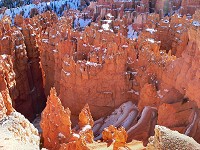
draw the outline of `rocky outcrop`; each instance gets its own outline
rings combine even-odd
[[[126,147],[126,143],[128,136],[124,128],[122,126],[121,128],[117,128],[119,129],[115,131],[114,138],[113,139],[115,140],[113,148],[113,150],[117,150],[121,148],[125,148]]]
[[[93,134],[92,129],[94,122],[89,109],[89,106],[87,105],[83,108],[79,116],[79,126],[76,130],[75,128],[72,132],[71,126],[71,122],[70,118],[71,114],[69,108],[64,109],[59,98],[58,99],[57,94],[55,88],[52,88],[50,92],[50,96],[49,96],[47,101],[47,105],[43,112],[41,117],[41,121],[42,135],[44,139],[44,147],[45,147],[49,149],[75,149],[79,150],[83,147],[87,148],[86,143],[92,143],[93,141]]]
[[[55,13],[48,12],[26,19],[19,15],[14,19],[14,26],[11,26],[11,21],[7,16],[0,22],[0,53],[2,58],[6,63],[2,63],[3,68],[0,86],[3,90],[0,95],[0,105],[1,110],[0,118],[4,118],[12,112],[10,95],[12,99],[14,107],[31,120],[45,107],[45,97],[50,94],[48,99],[47,106],[42,115],[42,121],[41,125],[43,130],[44,146],[50,149],[75,149],[88,148],[89,143],[93,144],[95,140],[112,141],[114,132],[119,131],[119,135],[123,135],[122,144],[116,136],[120,146],[124,145],[126,137],[130,142],[134,139],[141,140],[146,146],[148,137],[152,135],[155,124],[160,124],[179,131],[193,137],[199,142],[200,129],[199,124],[199,72],[198,68],[199,60],[199,12],[196,12],[192,19],[188,16],[174,15],[170,17],[165,17],[160,14],[148,14],[149,8],[160,6],[165,10],[164,14],[171,12],[172,5],[166,1],[154,1],[144,0],[135,2],[129,1],[101,1],[94,2],[81,12],[77,10],[66,10],[62,17],[57,17]],[[180,1],[170,1],[178,8]],[[113,125],[113,131],[104,129]],[[13,70],[9,68],[7,64],[13,64]],[[127,130],[128,138],[124,135]],[[166,114],[171,117],[166,119]],[[120,130],[115,130],[114,126]]]
[[[6,17],[5,16],[1,23],[2,24],[1,29],[2,34],[1,37],[1,51],[0,49],[1,54],[6,54],[11,56],[13,64],[13,68],[16,75],[15,78],[16,84],[10,89],[9,87],[9,92],[14,104],[14,108],[18,111],[25,115],[28,119],[32,121],[35,117],[35,115],[41,112],[44,107],[45,98],[44,94],[42,77],[40,65],[39,66],[40,59],[36,38],[37,36],[29,22],[24,22],[23,16],[16,16],[15,21],[15,26],[11,27],[11,22],[10,18]]]
[[[2,149],[16,149],[20,150],[20,149],[24,150],[28,149],[35,150],[39,150],[40,139],[38,133],[37,129],[22,115],[19,113],[14,111],[9,115],[8,115],[1,120],[0,123],[1,127],[0,128],[1,135],[0,140],[1,145],[0,145]]]
[[[186,102],[179,102],[171,104],[163,104],[159,106],[158,111],[158,124],[164,126],[168,127],[171,129],[176,130],[183,134],[186,130],[189,125],[192,121],[197,110],[197,107],[195,103],[190,101]]]
[[[176,88],[180,93],[184,95],[191,100],[197,101],[196,102],[199,107],[199,95],[197,91],[199,83],[198,78],[198,66],[197,68],[199,53],[199,41],[197,40],[198,36],[198,28],[199,28],[198,24],[194,24],[200,20],[193,20],[193,23],[188,30],[189,41],[185,49],[182,53],[182,57],[181,58],[174,61],[169,65],[167,67],[167,71],[163,74],[162,78],[163,82]]]
[[[118,150],[120,148],[125,147],[128,135],[127,134],[124,128],[122,127],[117,129],[117,128],[112,125],[110,126],[106,128],[105,127],[103,133],[102,131],[102,135],[103,141],[104,141],[108,143],[108,146],[110,146],[110,145],[114,140],[113,149],[114,150]]]
[[[192,138],[185,135],[178,133],[180,132],[174,131],[173,131],[165,127],[161,126],[156,126],[155,129],[155,135],[149,139],[149,144],[147,146],[147,150],[164,149],[168,149],[172,150],[179,149],[183,149],[183,148],[187,150],[196,150],[200,149],[200,145]]]
[[[9,114],[14,111],[13,107],[12,106],[12,101],[9,94],[9,89],[11,90],[15,85],[16,83],[15,78],[15,74],[13,70],[13,65],[10,56],[3,54],[5,55],[0,55],[0,88],[0,120],[1,120],[7,116],[7,115],[11,115]]]
[[[41,121],[42,135],[44,139],[44,147],[48,148],[49,149],[59,149],[60,147],[60,143],[68,142],[66,141],[69,139],[72,133],[71,128],[71,124],[70,117],[71,113],[69,109],[68,108],[64,109],[59,98],[58,98],[55,90],[53,87],[50,92],[50,96],[48,97],[47,102],[46,108],[44,110],[41,117]]]
[[[90,112],[89,106],[90,105],[86,104],[79,115],[79,123],[78,123],[80,128],[82,128],[87,125],[91,125],[89,126],[93,127],[94,123],[92,116]]]

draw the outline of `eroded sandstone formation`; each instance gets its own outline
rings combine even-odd
[[[126,25],[124,18],[114,20],[111,14],[106,16],[108,22],[103,22],[93,23],[82,32],[74,31],[71,29],[72,21],[66,16],[71,12],[67,12],[65,17],[64,17],[56,23],[61,26],[57,30],[57,34],[53,34],[56,27],[52,23],[43,35],[42,42],[39,48],[41,53],[45,54],[40,61],[45,62],[48,56],[50,57],[48,65],[43,65],[43,70],[45,75],[50,77],[49,72],[54,73],[53,78],[46,78],[47,87],[45,89],[47,92],[50,87],[55,85],[63,105],[70,108],[72,112],[72,117],[77,116],[83,106],[88,103],[91,109],[92,116],[96,119],[100,117],[109,115],[113,109],[120,105],[128,99],[139,106],[139,116],[141,116],[141,121],[145,120],[148,125],[143,132],[139,134],[140,128],[144,129],[144,125],[132,124],[132,126],[136,125],[132,133],[136,139],[147,141],[148,137],[153,134],[153,130],[154,126],[157,122],[157,110],[166,104],[170,104],[183,101],[189,96],[189,102],[194,95],[188,96],[179,86],[183,85],[183,80],[176,81],[177,76],[179,80],[180,73],[178,76],[179,69],[175,69],[177,73],[172,73],[172,66],[180,67],[179,63],[184,57],[184,53],[187,52],[188,41],[191,41],[190,34],[188,34],[193,26],[198,27],[195,23],[191,24],[191,20],[186,17],[182,17],[175,15],[170,18],[166,17],[160,20],[158,15],[156,19],[149,14],[146,19],[146,24],[139,36],[137,41],[131,40],[126,38],[127,34]],[[100,119],[95,130],[94,134],[97,139],[101,138],[101,133],[105,127],[110,125],[109,123],[102,127],[103,121]],[[173,124],[170,128],[181,128],[180,132],[184,133],[192,122],[192,119],[190,119],[180,126]],[[150,107],[152,107],[152,115],[147,116],[145,112],[151,110]],[[164,112],[158,111],[158,118],[164,114]],[[50,41],[45,37],[48,33],[52,33],[49,37]],[[194,113],[186,112],[192,118]],[[164,40],[167,35],[169,40]],[[55,78],[56,76],[60,77],[60,80]],[[192,109],[196,109],[196,103]],[[45,47],[52,47],[51,50]],[[128,130],[130,127],[124,127]],[[51,45],[52,42],[57,44]],[[117,26],[119,30],[115,30]],[[74,94],[75,90],[78,94]],[[197,136],[195,139],[198,140]],[[60,63],[63,65],[58,65]]]
[[[41,69],[39,63],[40,61],[38,48],[36,40],[36,34],[33,30],[31,25],[25,23],[23,17],[19,16],[16,16],[15,23],[16,26],[11,26],[11,21],[9,17],[4,17],[1,22],[1,51],[0,49],[1,54],[6,54],[12,56],[13,68],[15,74],[16,74],[15,78],[16,84],[9,88],[9,92],[13,102],[14,108],[18,111],[25,115],[29,120],[33,120],[36,114],[40,113],[44,107],[45,101],[45,97],[43,87]]]
[[[49,149],[59,149],[60,145],[60,143],[63,143],[67,141],[70,137],[72,133],[71,128],[70,113],[71,113],[69,109],[68,108],[64,109],[59,98],[57,96],[55,89],[51,89],[50,94],[50,95],[47,100],[47,105],[42,114],[41,119],[41,125],[42,131],[43,129],[42,135],[44,138],[44,147],[48,148]]]
[[[114,150],[118,150],[121,146],[121,148],[126,146],[126,143],[128,135],[127,134],[124,128],[122,127],[118,128],[118,129],[112,125],[108,126],[110,127],[104,128],[104,132],[103,130],[102,135],[103,141],[107,142],[110,145],[114,140],[113,149]]]
[[[11,98],[9,94],[9,88],[10,90],[15,87],[16,82],[15,78],[16,74],[14,72],[13,68],[13,64],[10,56],[3,54],[5,55],[0,55],[0,86],[0,130],[1,134],[0,139],[0,145],[1,149],[28,149],[39,150],[39,144],[40,140],[39,138],[37,129],[27,120],[24,116],[17,112],[15,110],[12,106],[12,102]]]
[[[200,145],[192,138],[185,135],[181,134],[176,131],[173,131],[165,127],[161,126],[156,126],[155,129],[155,135],[149,139],[150,141],[150,142],[147,146],[147,150],[164,149],[168,149],[173,150],[177,149],[194,150],[198,150],[200,149]]]
[[[92,143],[93,141],[93,134],[92,129],[94,122],[89,109],[89,106],[87,105],[86,104],[79,115],[79,129],[74,129],[72,132],[71,126],[71,122],[70,117],[71,113],[68,107],[65,109],[62,105],[60,100],[57,96],[57,94],[55,88],[52,88],[50,92],[50,96],[49,96],[47,101],[47,105],[43,112],[41,117],[41,121],[42,135],[44,139],[44,147],[50,149],[54,150],[61,149],[74,149],[78,150],[85,149],[83,148],[88,149],[86,145],[86,143]]]

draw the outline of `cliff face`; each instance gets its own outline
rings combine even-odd
[[[16,75],[15,78],[16,84],[10,90],[9,88],[10,95],[13,101],[14,107],[15,109],[23,114],[30,120],[34,119],[36,114],[40,113],[44,106],[45,98],[43,90],[42,76],[40,67],[39,63],[40,61],[38,48],[36,40],[36,35],[31,25],[25,23],[23,18],[21,16],[17,16],[15,20],[15,26],[11,27],[11,20],[6,17],[2,20],[1,25],[1,54],[6,54],[11,56],[13,64],[13,68]]]
[[[188,31],[189,41],[182,54],[181,58],[176,60],[170,64],[167,68],[168,71],[164,74],[163,75],[163,82],[167,82],[167,83],[172,85],[177,89],[184,95],[190,99],[196,101],[196,102],[199,107],[199,95],[197,91],[199,83],[198,78],[198,69],[199,49],[198,32],[199,26],[198,26],[194,23],[200,21],[196,19],[194,19]],[[175,67],[173,70],[170,68]]]
[[[33,125],[22,115],[20,113],[16,112],[12,106],[12,101],[9,94],[9,90],[13,89],[16,83],[15,78],[15,74],[13,69],[13,65],[10,56],[4,54],[0,56],[0,79],[1,83],[0,90],[0,128],[1,136],[0,138],[1,148],[6,149],[18,149],[25,149],[30,148],[35,150],[39,150],[39,138],[37,129],[35,129]]]
[[[12,106],[12,102],[9,93],[9,89],[12,89],[16,83],[15,78],[15,74],[13,70],[13,65],[10,57],[4,54],[0,56],[0,67],[1,75],[0,79],[1,83],[0,89],[1,91],[0,95],[1,99],[0,104],[1,107],[0,112],[1,112],[0,119],[1,120],[6,117],[6,116],[11,114],[14,110]]]
[[[166,17],[159,21],[159,15],[155,18],[151,15],[147,15],[145,27],[140,34],[137,42],[126,38],[127,34],[126,25],[127,20],[122,17],[121,19],[112,20],[112,15],[106,15],[108,21],[93,23],[82,32],[72,30],[73,18],[68,17],[64,17],[56,21],[57,27],[53,24],[49,24],[42,36],[41,42],[39,46],[43,71],[45,76],[45,90],[47,95],[51,86],[55,86],[59,94],[59,97],[64,107],[69,107],[72,113],[73,122],[83,106],[88,103],[90,107],[92,115],[95,119],[109,115],[115,108],[119,106],[128,99],[138,105],[141,119],[146,121],[144,124],[148,124],[143,133],[139,133],[139,129],[144,129],[143,124],[137,124],[127,133],[135,134],[132,133],[138,133],[134,138],[146,141],[149,136],[149,131],[153,132],[152,130],[157,121],[157,108],[158,110],[158,123],[179,131],[183,134],[190,130],[189,126],[195,122],[194,131],[187,133],[193,135],[198,141],[198,130],[196,127],[198,121],[195,116],[198,111],[198,93],[191,89],[190,83],[184,82],[192,79],[190,75],[186,76],[185,72],[189,66],[192,73],[190,65],[185,65],[184,61],[188,61],[188,55],[192,49],[196,50],[195,45],[191,48],[190,44],[196,42],[190,37],[195,37],[195,35],[191,35],[192,29],[198,28],[197,25],[191,25],[191,20],[175,15],[170,18]],[[181,114],[177,113],[177,117],[184,122],[175,123],[174,119],[169,123],[164,117],[166,113],[171,113],[172,117],[179,109],[185,111],[182,113],[190,118],[181,119]],[[191,108],[191,112],[184,108],[185,106],[184,101],[189,101],[186,108]],[[177,107],[174,111],[169,112],[165,112],[168,107],[172,110]],[[145,112],[150,112],[151,116],[147,116]],[[74,12],[67,12],[66,15],[71,13],[73,17]],[[196,101],[196,103],[191,103],[191,100]],[[199,57],[197,53],[194,57]],[[190,59],[190,61],[195,61],[195,59]],[[193,79],[198,79],[194,75]],[[77,94],[73,94],[75,90]],[[168,40],[165,40],[167,35]],[[179,68],[184,65],[184,68]]]

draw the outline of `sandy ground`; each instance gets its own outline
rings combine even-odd
[[[100,143],[96,142],[95,143],[89,144],[86,145],[92,150],[113,150],[113,144],[112,144],[108,147],[107,148],[107,143],[103,142]],[[120,148],[120,150],[145,150],[145,147],[144,147],[142,142],[138,141],[132,141],[132,142],[127,144],[127,148]]]

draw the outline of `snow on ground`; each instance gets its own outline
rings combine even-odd
[[[114,0],[114,2],[132,2],[132,0]]]
[[[196,21],[192,21],[194,22],[192,24],[197,27],[200,26],[200,22]]]
[[[92,20],[91,19],[87,19],[79,18],[77,17],[74,21],[74,28],[80,27],[83,28],[87,26]]]
[[[128,130],[133,122],[136,118],[138,114],[137,108],[136,108],[132,110],[128,115],[126,119],[122,122],[121,126],[122,126],[127,130]]]
[[[119,108],[115,109],[115,111],[109,116],[108,116],[104,119],[103,120],[103,125],[99,128],[99,124],[96,124],[93,128],[93,129],[100,128],[99,129],[97,135],[99,135],[94,139],[96,140],[101,139],[102,135],[101,134],[104,129],[105,128],[111,125],[113,125],[117,127],[121,125],[123,123],[127,125],[128,123],[128,125],[131,123],[126,120],[128,116],[134,116],[134,114],[129,115],[130,112],[134,109],[136,109],[136,106],[130,101],[127,102],[122,104]]]
[[[158,31],[156,30],[151,28],[147,28],[146,31],[151,33],[152,34]]]
[[[57,14],[61,13],[59,12],[62,5],[70,5],[68,6],[72,9],[78,9],[78,7],[80,4],[80,0],[58,0],[60,1],[47,2],[43,2],[36,5],[37,4],[24,5],[26,6],[19,7],[8,9],[6,10],[4,14],[0,14],[0,19],[2,19],[4,15],[10,16],[12,19],[13,21],[14,19],[14,17],[18,14],[20,14],[20,12],[24,11],[24,13],[23,17],[28,18],[26,17],[30,17],[30,13],[31,9],[35,8],[38,9],[39,13],[41,13],[47,10],[48,7],[51,7],[53,11],[54,9]]]
[[[138,34],[135,30],[134,32],[132,25],[130,25],[126,28],[128,28],[128,34],[127,38],[133,39],[137,39],[138,37],[137,33]]]
[[[147,41],[149,41],[151,43],[155,43],[155,40],[151,38],[148,38]]]

